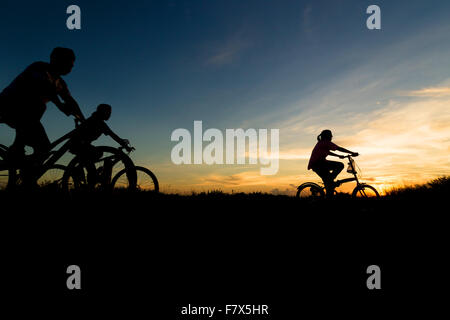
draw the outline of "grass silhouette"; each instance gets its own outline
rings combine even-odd
[[[135,196],[142,197],[148,196],[153,198],[186,199],[190,198],[195,199],[247,199],[251,200],[262,199],[290,199],[295,198],[294,196],[261,192],[252,192],[248,193],[240,192],[228,193],[219,189],[215,189],[207,191],[197,192],[193,191],[189,194],[166,193],[162,192],[156,194],[153,192],[145,190],[138,190],[131,192],[124,189],[116,189],[111,192],[93,191],[89,192],[96,196],[109,197],[107,196],[122,197],[131,197]],[[403,198],[418,199],[422,197],[440,197],[450,194],[450,176],[443,176],[426,183],[400,187],[392,188],[386,191],[381,197],[387,199]],[[40,185],[38,189],[32,192],[41,195],[50,195],[54,194],[59,196],[63,196],[64,192],[60,190],[57,185],[49,183],[45,183]],[[333,199],[346,200],[351,199],[351,195],[347,193],[340,193],[338,192]],[[0,190],[0,195],[14,196],[15,193],[4,190]],[[77,192],[78,195],[87,195],[87,192]],[[18,193],[23,195],[30,192],[19,191]]]
[[[398,188],[393,188],[386,191],[385,197],[393,198],[398,197],[404,198],[427,197],[440,197],[450,194],[450,176],[444,176],[439,178],[432,180],[424,184],[418,184],[410,186],[406,186]]]
[[[360,215],[370,218],[382,219],[387,225],[396,222],[403,223],[412,217],[422,217],[435,214],[441,215],[446,205],[445,201],[450,191],[450,176],[444,176],[423,184],[391,189],[378,199],[374,198],[366,199],[361,198],[353,199],[350,194],[338,193],[331,199],[299,199],[293,196],[285,195],[276,195],[262,192],[242,193],[227,193],[220,190],[213,190],[189,194],[157,193],[143,190],[129,191],[122,189],[106,192],[98,191],[65,193],[56,186],[51,184],[43,185],[33,192],[25,191],[8,192],[4,190],[0,191],[0,203],[18,212],[29,212],[39,217],[39,212],[47,212],[58,215],[65,215],[69,212],[87,219],[98,219],[106,214],[124,219],[131,217],[158,217],[155,219],[164,219],[165,215],[189,216],[193,213],[209,216],[217,216],[229,215],[237,217],[246,216],[262,215],[270,219],[276,219],[280,216],[285,218],[304,217],[318,217],[318,219],[341,219],[352,221]]]

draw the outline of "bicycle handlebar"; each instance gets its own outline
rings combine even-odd
[[[350,154],[344,156],[344,158],[346,158],[350,159],[351,157],[355,157],[359,156],[359,153],[355,153],[354,155]]]
[[[135,148],[130,146],[124,147],[126,146],[121,146],[120,145],[119,150],[124,151],[122,150],[127,150],[128,154],[129,153],[135,150]]]

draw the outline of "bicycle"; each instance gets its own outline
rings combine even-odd
[[[94,147],[101,156],[86,162],[81,156],[77,156],[69,163],[65,172],[62,178],[62,189],[66,191],[77,190],[101,190],[108,191],[121,189],[124,190],[142,190],[155,192],[159,192],[159,183],[155,175],[147,168],[140,166],[135,166],[128,154],[135,148],[130,148],[130,151],[126,154],[122,151],[126,148],[122,147],[115,148],[104,146]],[[125,164],[122,167],[121,163]]]
[[[352,198],[379,198],[380,196],[378,192],[374,187],[359,181],[358,176],[357,167],[355,162],[351,155],[344,156],[349,160],[347,172],[353,174],[353,177],[335,181],[334,186],[335,188],[340,186],[341,184],[349,182],[356,181],[356,186],[352,192]],[[326,194],[325,187],[313,182],[306,182],[297,187],[297,191],[296,198],[325,198]]]

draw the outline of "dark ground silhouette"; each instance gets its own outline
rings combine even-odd
[[[379,200],[358,201],[344,196],[322,201],[303,201],[292,197],[261,194],[226,194],[215,192],[189,196],[120,192],[113,195],[101,193],[63,195],[44,189],[32,195],[0,193],[2,207],[3,290],[8,290],[8,299],[29,297],[31,305],[42,306],[43,301],[55,301],[73,311],[88,306],[94,307],[90,314],[121,313],[129,317],[147,312],[160,319],[177,319],[176,309],[183,304],[267,303],[272,305],[275,320],[307,311],[326,316],[353,313],[362,317],[369,311],[373,316],[387,307],[391,308],[390,314],[400,314],[423,305],[424,298],[443,299],[435,288],[441,288],[448,270],[447,254],[448,232],[445,224],[449,178],[442,178],[427,185],[395,191]],[[71,264],[79,264],[83,272],[84,290],[70,293],[65,287],[65,268]],[[373,264],[379,265],[382,271],[382,292],[368,291],[366,287],[366,267]]]

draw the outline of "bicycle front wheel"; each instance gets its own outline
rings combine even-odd
[[[55,164],[49,168],[37,181],[37,182],[40,187],[45,187],[54,186],[59,188],[62,186],[62,182],[65,170],[66,170],[66,166],[57,164]]]
[[[319,199],[325,197],[325,193],[323,188],[317,184],[312,182],[308,182],[299,186],[297,192],[296,197],[299,198]]]
[[[365,184],[360,184],[353,190],[352,197],[355,198],[379,198],[380,196],[377,190],[373,187],[369,185]]]
[[[7,149],[0,148],[0,190],[4,190],[7,188],[9,179],[9,173],[8,166],[6,162]]]
[[[135,166],[136,170],[137,180],[136,188],[139,190],[146,191],[159,192],[159,184],[157,179],[155,175],[148,169],[140,166]],[[113,177],[111,184],[113,189],[129,189],[129,181],[124,168]]]

